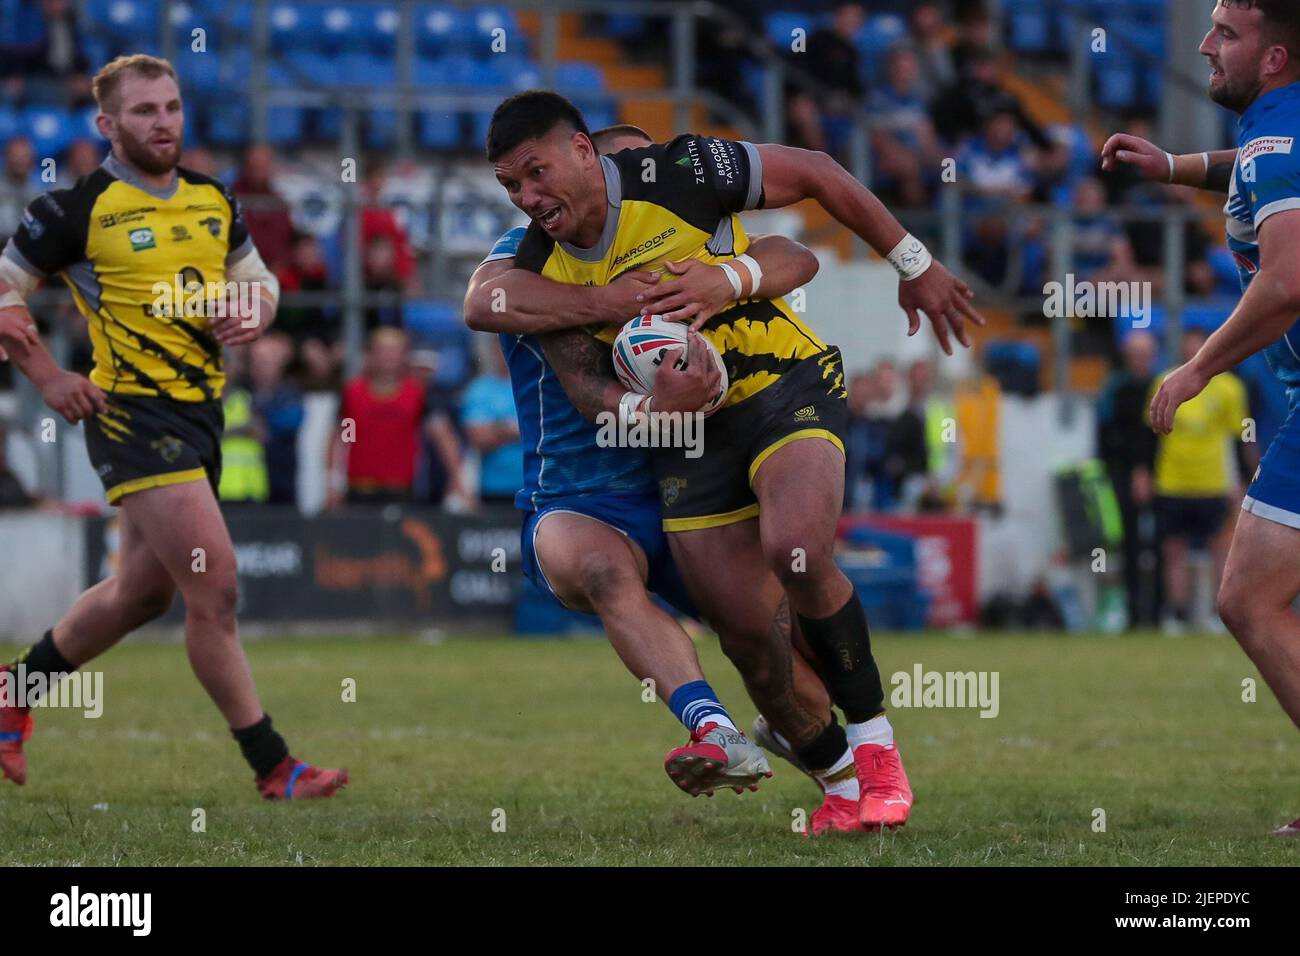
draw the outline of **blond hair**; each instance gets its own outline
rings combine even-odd
[[[168,60],[145,54],[134,54],[127,56],[119,56],[101,68],[92,81],[92,94],[99,109],[103,112],[115,112],[119,107],[117,94],[123,75],[129,72],[146,79],[154,79],[166,75],[177,81],[177,74]]]

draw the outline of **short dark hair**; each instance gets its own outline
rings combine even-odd
[[[648,143],[653,143],[653,138],[642,128],[632,124],[620,123],[593,131],[589,134],[593,144],[597,146],[598,150],[603,150],[602,142],[621,136],[627,136],[643,139]]]
[[[1276,41],[1285,46],[1292,58],[1300,59],[1300,5],[1294,0],[1219,0],[1220,4],[1226,8],[1255,9],[1259,10],[1267,24],[1275,29],[1278,35]]]
[[[552,91],[544,90],[530,90],[509,97],[496,108],[490,122],[486,139],[486,153],[489,162],[496,162],[501,156],[517,147],[526,140],[543,137],[556,127],[563,125],[590,137],[590,133],[581,111],[568,99]]]

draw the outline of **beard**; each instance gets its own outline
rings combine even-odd
[[[146,142],[135,138],[125,131],[119,128],[119,134],[123,151],[127,160],[134,166],[149,175],[164,175],[173,171],[179,163],[181,152],[181,143],[179,138],[166,153],[160,154]]]
[[[1209,93],[1211,100],[1217,104],[1238,114],[1242,114],[1254,103],[1260,92],[1260,85],[1257,80],[1243,80],[1231,81],[1225,76],[1224,80],[1217,86],[1211,86]]]

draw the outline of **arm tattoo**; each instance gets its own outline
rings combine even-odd
[[[555,370],[566,392],[576,408],[585,418],[594,421],[601,412],[607,411],[604,394],[609,383],[618,381],[614,372],[610,347],[581,329],[574,328],[546,334],[539,337],[547,360]]]
[[[1227,194],[1229,190],[1235,163],[1218,163],[1211,165],[1206,175],[1205,183],[1203,188],[1207,190]]]

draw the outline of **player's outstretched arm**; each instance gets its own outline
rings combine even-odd
[[[667,350],[656,374],[653,398],[628,392],[614,373],[611,346],[580,330],[565,330],[541,336],[540,341],[547,360],[555,370],[568,396],[581,415],[593,421],[603,412],[621,415],[630,415],[651,410],[690,413],[702,408],[719,389],[720,375],[714,362],[709,359],[706,345],[697,332],[689,331],[685,369],[676,367],[684,351],[680,349]]]
[[[1192,187],[1225,194],[1229,191],[1232,174],[1237,155],[1236,149],[1180,155],[1171,154],[1143,138],[1124,133],[1117,133],[1108,139],[1102,149],[1102,168],[1106,171],[1115,171],[1121,166],[1133,167],[1145,180]]]
[[[594,324],[624,323],[640,313],[636,295],[658,279],[653,273],[640,271],[627,273],[606,286],[587,286],[562,283],[515,266],[513,257],[485,262],[471,276],[464,302],[464,319],[469,328],[479,331],[512,334],[542,334]]]
[[[909,336],[919,331],[921,312],[929,318],[939,343],[946,353],[952,354],[950,336],[966,347],[971,346],[965,323],[986,324],[984,319],[971,303],[973,292],[928,253],[923,244],[909,234],[876,196],[826,153],[772,144],[756,146],[762,162],[764,207],[779,208],[812,198],[835,219],[865,241],[900,272],[899,304],[909,318]]]
[[[0,256],[0,348],[4,348],[13,362],[38,390],[46,404],[72,424],[106,409],[106,398],[103,392],[86,378],[60,368],[42,342],[24,300],[40,281],[24,271],[9,258]],[[6,328],[18,327],[18,335],[9,335]]]
[[[743,299],[774,299],[787,295],[814,278],[819,268],[817,257],[803,245],[785,237],[773,235],[753,238],[745,254],[726,263],[711,265],[698,260],[665,263],[667,270],[679,278],[660,283],[641,293],[642,302],[641,315],[658,314],[671,321],[690,321],[692,329],[698,330],[713,316],[733,302]]]
[[[1228,320],[1210,336],[1192,360],[1168,374],[1151,402],[1150,417],[1154,431],[1164,434],[1172,430],[1175,413],[1181,404],[1196,396],[1214,376],[1234,367],[1256,352],[1277,341],[1295,322],[1300,312],[1300,272],[1294,265],[1300,258],[1300,208],[1275,214],[1262,223],[1260,234],[1261,267]]]

